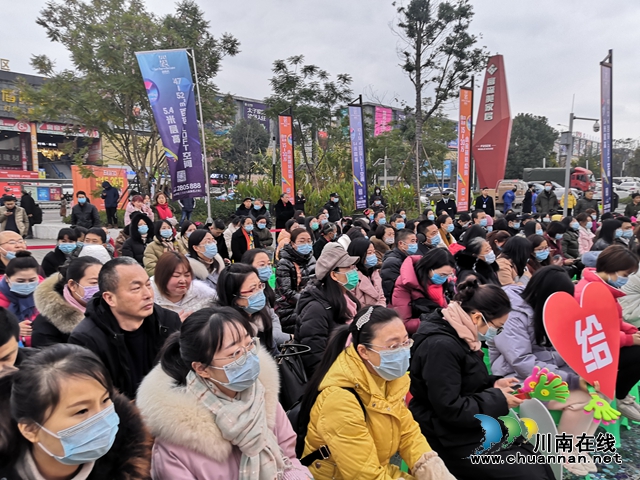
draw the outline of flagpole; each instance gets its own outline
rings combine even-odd
[[[194,72],[198,102],[200,120],[200,124],[202,147],[202,159],[205,175],[205,183],[207,202],[207,217],[206,224],[213,224],[211,209],[210,183],[206,150],[206,144],[202,106],[202,102],[199,87],[197,68],[194,49],[191,47],[191,57],[193,62]]]

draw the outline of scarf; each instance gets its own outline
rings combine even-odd
[[[168,204],[166,203],[164,204],[157,204],[156,207],[158,214],[160,220],[165,220],[165,219],[173,217],[173,215]]]
[[[246,241],[247,243],[247,250],[251,250],[255,248],[254,241],[253,233],[251,232],[252,233],[247,232],[244,228],[242,230]]]
[[[448,307],[442,310],[442,314],[444,318],[456,331],[460,338],[466,341],[472,351],[477,351],[481,349],[481,344],[478,338],[478,334],[477,327],[466,312],[462,308],[459,302],[450,302]]]
[[[227,399],[216,395],[207,381],[190,371],[186,379],[187,385],[186,389],[196,397],[202,406],[211,412],[214,420],[224,439],[239,448],[241,452],[238,480],[266,480],[283,479],[286,471],[292,468],[291,462],[281,449],[274,433],[267,425],[264,387],[260,381],[256,381],[250,388],[237,394],[235,399]]]
[[[80,304],[73,295],[71,291],[69,290],[68,285],[65,285],[63,289],[63,298],[72,306],[84,314],[86,310],[86,307]]]
[[[25,297],[17,294],[11,291],[5,277],[4,276],[0,282],[0,292],[6,297],[9,302],[8,310],[18,317],[18,321],[21,322],[32,318],[36,312],[35,303],[33,294]]]

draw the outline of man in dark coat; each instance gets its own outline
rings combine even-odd
[[[246,197],[236,211],[235,215],[239,217],[245,217],[249,216],[251,211],[253,200],[251,197]]]
[[[275,208],[276,218],[276,229],[284,229],[286,222],[290,219],[294,217],[295,211],[295,207],[291,202],[287,193],[282,193],[280,198],[276,204]]]
[[[532,213],[533,199],[534,186],[532,185],[528,185],[528,188],[524,196],[522,208],[522,213]]]
[[[553,186],[551,182],[547,181],[544,185],[544,190],[537,196],[535,204],[537,212],[542,215],[555,213],[559,211],[559,203],[556,195],[553,190]]]
[[[180,226],[186,220],[190,221],[193,211],[195,207],[195,199],[191,197],[188,197],[183,199],[179,200],[179,205],[180,203],[182,214],[181,212]]]
[[[438,216],[444,211],[453,219],[457,213],[457,207],[455,201],[455,193],[450,193],[449,195],[445,195],[436,205],[435,211]]]
[[[81,345],[95,353],[103,362],[110,373],[115,387],[131,399],[135,398],[136,391],[142,380],[155,365],[158,354],[170,334],[180,330],[181,320],[177,314],[154,304],[154,294],[147,272],[131,257],[119,257],[106,263],[100,272],[98,282],[100,290],[87,305],[86,316],[73,331],[69,339],[69,343]]]
[[[89,229],[102,226],[101,225],[98,211],[96,207],[90,203],[84,191],[78,191],[76,194],[78,204],[72,206],[71,223],[74,226],[80,226]]]
[[[575,207],[572,212],[574,217],[581,213],[585,213],[589,209],[594,209],[596,213],[596,220],[598,220],[600,215],[599,204],[598,200],[594,198],[594,192],[590,191],[586,191],[583,195],[577,202]]]
[[[338,193],[330,193],[330,201],[326,203],[324,207],[328,212],[329,216],[328,220],[335,223],[341,220],[343,216],[342,209],[340,205],[340,198]]]
[[[400,269],[405,259],[410,255],[417,254],[417,236],[413,231],[406,229],[402,229],[397,232],[395,237],[396,245],[394,249],[386,253],[383,260],[380,272],[383,290],[387,303],[391,303],[392,296],[396,281],[400,274]]]
[[[22,195],[20,199],[20,207],[22,207],[27,215],[29,224],[28,232],[26,238],[29,239],[33,238],[33,231],[32,229],[34,224],[34,214],[36,210],[36,202],[27,190],[22,187]]]
[[[486,212],[486,214],[492,217],[495,216],[495,209],[493,197],[489,196],[489,192],[488,187],[484,187],[480,196],[476,198],[475,205],[475,210],[482,210]]]
[[[103,199],[107,217],[107,228],[117,228],[118,225],[117,214],[118,201],[120,197],[119,191],[115,188],[107,181],[102,182],[103,191],[100,197]]]

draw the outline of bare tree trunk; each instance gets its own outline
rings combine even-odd
[[[422,151],[423,117],[422,112],[422,67],[421,63],[422,51],[422,35],[418,34],[416,39],[415,76],[416,103],[415,124],[415,138],[416,142],[415,149],[415,180],[418,212],[421,213],[420,188],[420,154]]]

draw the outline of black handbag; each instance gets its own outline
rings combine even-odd
[[[308,380],[301,357],[301,355],[308,353],[311,349],[307,346],[298,344],[286,343],[281,345],[280,350],[280,354],[276,355],[275,359],[278,365],[281,382],[281,386],[279,398],[281,405],[286,412],[296,403],[301,399]]]

